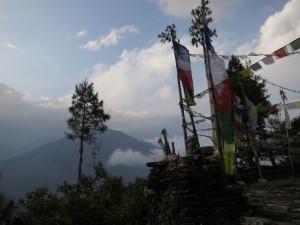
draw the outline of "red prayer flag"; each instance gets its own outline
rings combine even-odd
[[[230,84],[230,79],[227,79],[218,84],[214,87],[214,91],[216,108],[217,112],[226,113],[231,113],[233,106],[231,99]]]
[[[194,91],[192,75],[190,58],[188,49],[182,45],[176,42],[174,42],[174,47],[176,55],[177,66],[179,77],[182,83],[187,100],[187,104],[192,105],[197,105],[194,101]]]
[[[288,56],[289,54],[287,47],[286,45],[285,47],[283,47],[279,49],[272,53],[277,57],[275,58],[282,58]]]

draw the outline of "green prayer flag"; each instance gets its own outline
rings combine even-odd
[[[297,39],[290,43],[290,45],[295,52],[297,50],[300,49],[300,38]]]
[[[261,112],[267,112],[268,110],[268,106],[264,105],[259,105],[258,107],[258,111]]]
[[[218,118],[221,135],[223,140],[229,144],[232,144],[233,142],[233,130],[231,122],[231,115],[232,114],[228,113],[217,112],[217,116]]]

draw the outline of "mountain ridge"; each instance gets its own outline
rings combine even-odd
[[[1,178],[0,183],[0,191],[15,199],[20,197],[24,197],[25,193],[32,191],[37,187],[47,183],[51,191],[55,190],[57,184],[62,183],[65,179],[69,182],[76,182],[77,176],[77,170],[79,158],[79,140],[73,141],[64,138],[58,140],[41,146],[26,153],[1,162],[0,167]],[[137,176],[146,176],[149,171],[146,165],[129,166],[121,165],[107,165],[108,160],[117,149],[125,150],[130,149],[145,157],[152,155],[151,149],[158,148],[150,143],[146,144],[120,131],[108,129],[107,131],[97,137],[101,145],[100,150],[97,154],[96,158],[104,163],[105,167],[111,175],[122,176],[125,181],[131,181]],[[87,173],[91,172],[93,167],[93,159],[90,149],[86,146],[83,156],[83,171]]]

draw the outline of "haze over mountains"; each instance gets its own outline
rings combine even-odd
[[[0,162],[0,171],[1,175],[0,186],[0,191],[12,198],[16,199],[25,196],[26,193],[32,191],[37,187],[47,183],[51,191],[55,190],[57,184],[61,184],[65,180],[72,182],[76,182],[79,156],[79,141],[73,141],[62,138],[48,144],[43,145],[25,153]],[[96,160],[101,160],[110,174],[123,177],[125,181],[131,181],[137,176],[147,176],[149,171],[145,164],[146,162],[158,160],[162,158],[162,151],[152,144],[137,140],[119,131],[109,129],[103,134],[99,135],[98,139],[101,144],[101,148],[96,157]],[[94,165],[94,160],[90,149],[86,147],[84,152],[83,163],[83,169],[85,173],[91,173]]]

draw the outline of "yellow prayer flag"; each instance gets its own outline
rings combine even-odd
[[[295,108],[300,108],[300,101],[297,101],[293,102],[295,106]]]
[[[239,74],[242,75],[243,78],[245,78],[249,77],[251,73],[249,69],[246,69],[241,71],[240,70]]]
[[[225,173],[228,175],[234,175],[234,145],[232,144],[230,144],[225,141],[223,143],[223,156],[225,169]]]

